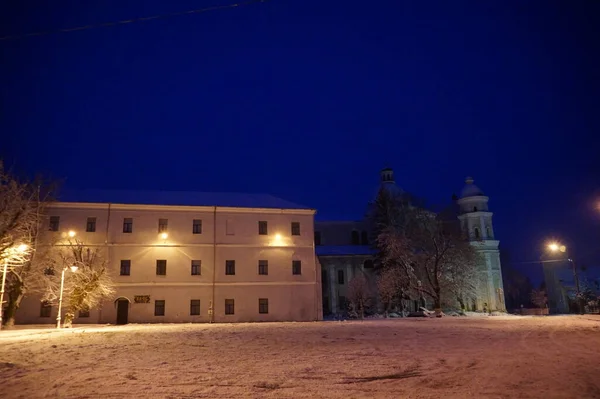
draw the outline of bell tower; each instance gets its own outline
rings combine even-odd
[[[493,214],[488,207],[489,198],[475,185],[472,177],[467,177],[459,199],[456,202],[460,209],[458,218],[471,243],[480,255],[480,262],[479,269],[480,279],[477,298],[473,298],[472,306],[479,310],[486,308],[490,310],[500,310],[505,311],[504,295],[499,250],[499,242],[495,236],[492,221]]]

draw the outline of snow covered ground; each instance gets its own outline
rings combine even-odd
[[[0,398],[219,398],[263,397],[272,398],[596,398],[600,398],[600,316],[507,317],[499,316],[486,318],[448,317],[440,319],[420,318],[342,322],[233,324],[206,324],[94,326],[65,330],[35,329],[0,331]]]

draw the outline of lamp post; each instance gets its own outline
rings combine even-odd
[[[61,319],[62,305],[63,292],[64,286],[65,273],[69,268],[72,272],[76,272],[78,268],[78,266],[74,265],[70,266],[65,266],[62,271],[61,278],[61,282],[59,299],[59,303],[57,319],[57,324],[56,328],[58,329],[62,328],[60,326]]]
[[[567,258],[567,260],[571,265],[575,283],[576,287],[576,296],[579,304],[579,308],[580,314],[584,314],[584,306],[583,299],[581,296],[580,286],[579,279],[575,263],[572,258]],[[548,245],[548,249],[552,252],[557,253],[555,252],[559,252],[566,253],[566,246],[553,242]]]
[[[21,244],[21,245],[10,247],[7,250],[8,256],[4,257],[3,267],[2,282],[0,292],[0,329],[2,329],[3,321],[4,299],[6,277],[8,270],[8,265],[10,260],[20,255],[25,254],[29,247],[25,244]]]

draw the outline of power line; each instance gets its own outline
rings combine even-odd
[[[131,19],[105,23],[85,25],[77,27],[54,30],[42,31],[19,35],[12,35],[0,37],[0,41],[17,40],[31,37],[40,36],[58,33],[64,33],[91,29],[96,28],[114,26],[146,21],[162,18],[178,16],[190,14],[197,14],[205,12],[238,7],[249,5],[256,3],[262,3],[268,0],[249,0],[247,1],[224,5],[214,6],[204,8],[185,11],[162,14],[152,16],[135,18]]]

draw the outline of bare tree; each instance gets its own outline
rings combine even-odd
[[[458,220],[450,220],[421,208],[405,207],[401,209],[403,224],[398,226],[392,226],[381,233],[378,238],[380,245],[386,248],[384,255],[385,260],[400,267],[405,276],[410,289],[430,297],[437,312],[441,309],[442,302],[452,296],[457,297],[466,295],[476,283],[474,271],[477,257],[475,249],[469,242],[465,234],[461,230]],[[468,277],[468,282],[460,280]]]
[[[33,182],[21,182],[6,171],[0,161],[0,260],[9,266],[6,274],[5,289],[7,296],[7,303],[3,319],[5,325],[13,325],[15,314],[24,296],[36,285],[37,277],[42,266],[38,261],[38,239],[41,224],[44,218],[44,209],[51,192],[51,186],[44,184],[41,180]],[[14,248],[27,245],[28,251],[23,251],[19,258],[15,258]]]
[[[106,260],[100,248],[92,248],[85,245],[80,239],[68,238],[65,243],[55,245],[53,250],[51,272],[46,272],[46,285],[43,300],[54,302],[59,299],[60,293],[61,274],[64,269],[75,265],[78,270],[67,274],[64,280],[63,301],[66,311],[64,319],[64,327],[70,327],[77,312],[90,310],[98,306],[102,300],[109,298],[114,294],[114,284],[108,270]]]
[[[347,295],[353,311],[355,311],[360,319],[364,319],[364,312],[367,305],[370,299],[370,294],[369,285],[367,280],[365,276],[361,273],[353,278],[348,283],[348,290]]]
[[[544,308],[546,305],[547,301],[546,294],[545,290],[539,289],[533,289],[531,293],[531,300],[534,305],[540,308]]]
[[[408,286],[407,275],[400,268],[389,267],[382,270],[377,278],[377,285],[379,297],[384,307],[384,314],[387,318],[392,307],[404,298],[406,294],[406,290]]]

